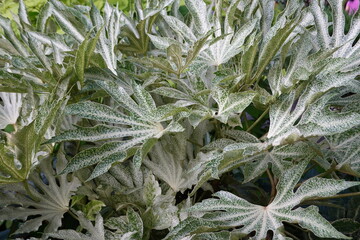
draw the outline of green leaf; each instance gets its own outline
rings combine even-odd
[[[75,62],[74,69],[75,67],[75,73],[77,74],[79,81],[82,87],[84,84],[84,70],[86,66],[85,65],[85,54],[87,50],[88,40],[87,36],[82,43],[80,45],[76,53]]]
[[[332,224],[337,230],[347,234],[351,234],[356,232],[359,231],[360,227],[360,223],[359,222],[354,220],[355,219],[347,218],[343,218],[341,219],[335,220]]]
[[[122,35],[128,39],[129,44],[119,44],[118,46],[119,50],[127,54],[140,54],[144,55],[148,50],[148,46],[150,41],[149,37],[146,33],[151,32],[151,29],[158,15],[159,14],[156,14],[154,15],[142,20],[140,20],[136,26],[136,28],[135,32],[130,28],[129,27],[123,28]]]
[[[73,207],[77,205],[84,205],[85,202],[86,204],[87,199],[86,201],[86,196],[84,195],[75,195],[71,197],[71,203],[70,207]]]
[[[258,64],[258,68],[253,78],[253,79],[257,80],[263,72],[269,63],[274,57],[285,41],[288,37],[293,31],[298,21],[297,19],[289,20],[285,18],[281,18],[266,34],[263,45],[262,49],[260,50]]]
[[[102,201],[98,200],[92,200],[86,204],[83,209],[83,213],[84,212],[87,219],[91,220],[95,220],[95,216],[99,213],[102,208],[102,207],[106,206]]]
[[[165,59],[160,57],[150,57],[152,58],[147,58],[145,59],[150,65],[151,66],[162,70],[166,72],[171,73],[177,74],[177,73],[172,67],[168,60]]]

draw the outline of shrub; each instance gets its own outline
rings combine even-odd
[[[321,1],[288,0],[284,10],[275,9],[273,0],[202,1],[198,0],[136,1],[127,14],[106,2],[101,11],[93,6],[78,5],[70,7],[56,0],[49,0],[40,11],[35,24],[30,20],[24,3],[20,0],[18,15],[12,21],[0,15],[0,24],[4,33],[0,40],[0,127],[2,131],[0,147],[0,220],[6,220],[12,238],[102,239],[314,239],[358,237],[360,226],[358,213],[360,161],[359,40],[359,13],[349,16],[344,10],[345,2],[336,0]]]

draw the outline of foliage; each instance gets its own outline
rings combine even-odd
[[[43,221],[48,221],[49,223],[43,231],[50,233],[56,231],[62,225],[61,220],[63,216],[69,209],[69,202],[71,197],[80,185],[80,181],[75,177],[69,182],[66,175],[61,175],[57,177],[54,177],[55,174],[60,172],[66,165],[66,160],[64,154],[60,152],[56,160],[56,170],[53,169],[53,162],[49,159],[43,160],[36,171],[35,169],[27,181],[25,188],[20,184],[7,185],[3,190],[0,205],[2,208],[0,211],[1,215],[0,219],[5,220],[22,219],[27,221],[14,233],[25,233],[38,230],[38,228],[43,225]],[[31,218],[29,216],[40,215],[42,217]],[[28,197],[31,192],[31,198]]]
[[[211,1],[207,0],[106,1],[20,1],[16,5],[6,0],[0,9],[0,129],[0,222],[10,238],[36,239],[121,239],[125,240],[154,239],[305,239],[356,239],[360,236],[359,197],[359,139],[360,115],[359,108],[360,13],[350,15],[344,10],[345,2],[336,0],[288,1],[256,0]]]

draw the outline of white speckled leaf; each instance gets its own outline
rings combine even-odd
[[[307,165],[308,161],[303,161],[295,165],[282,175],[277,185],[277,193],[273,201],[267,206],[261,206],[253,204],[229,192],[221,191],[214,194],[217,199],[207,199],[189,208],[188,211],[198,211],[206,214],[200,218],[191,218],[175,228],[168,236],[172,236],[174,240],[187,235],[201,228],[200,222],[204,226],[208,226],[210,229],[218,227],[235,227],[244,226],[239,230],[244,233],[249,233],[255,230],[257,234],[251,239],[260,240],[266,237],[267,231],[273,231],[275,239],[291,239],[285,237],[284,233],[280,230],[283,226],[282,221],[298,223],[303,227],[310,230],[318,237],[325,237],[346,239],[350,239],[338,231],[318,213],[318,208],[314,206],[292,209],[303,201],[312,197],[322,197],[331,196],[341,191],[353,186],[359,185],[359,182],[347,182],[343,180],[339,180],[318,178],[312,178],[302,183],[300,187],[294,193],[293,189],[300,179]],[[189,227],[185,222],[192,221],[195,223]]]
[[[288,169],[292,167],[294,161],[298,162],[300,161],[309,160],[315,157],[315,153],[307,143],[301,142],[295,142],[297,143],[274,147],[271,151],[264,151],[252,156],[245,158],[247,159],[242,161],[246,162],[243,169],[244,177],[244,182],[250,181],[263,174],[270,165],[274,174],[279,179]]]
[[[333,113],[318,113],[315,111],[309,111],[315,108],[322,108],[330,98],[333,93],[323,96],[325,94],[330,90],[342,87],[351,86],[354,82],[355,77],[359,74],[359,70],[344,72],[336,70],[336,73],[330,73],[333,69],[331,68],[337,68],[336,64],[331,64],[326,67],[322,73],[318,75],[308,83],[304,83],[305,90],[299,88],[290,92],[290,93],[281,95],[274,104],[271,105],[269,113],[270,117],[270,126],[268,136],[273,145],[278,145],[289,139],[297,139],[303,134],[306,136],[310,135],[312,130],[317,126],[311,126],[311,121],[320,124],[319,128],[319,132],[311,135],[322,134],[327,134],[335,133],[339,130],[337,118],[343,120],[346,125],[342,130],[346,130],[351,127],[357,124],[356,119],[357,113],[353,111],[348,113],[344,113],[337,114]],[[321,126],[321,124],[328,123],[329,120],[336,128],[331,127]],[[299,127],[294,126],[299,118],[305,118],[300,120]],[[340,69],[345,63],[347,62],[341,62]],[[317,119],[310,116],[317,115]],[[307,109],[310,110],[302,116]],[[341,119],[342,114],[345,116]],[[319,121],[323,121],[323,123],[319,123]],[[317,103],[312,104],[312,103],[317,101]],[[322,115],[320,118],[318,114]],[[350,122],[355,121],[353,124]]]
[[[109,95],[123,107],[128,110],[139,116],[142,116],[143,114],[141,110],[137,104],[129,95],[122,86],[121,86],[117,83],[113,81],[95,81],[95,83],[105,90]]]
[[[120,235],[124,236],[128,235],[129,237],[123,239],[129,240],[142,239],[143,235],[143,222],[141,218],[138,213],[133,210],[132,208],[128,208],[126,216],[114,217],[113,217],[109,219],[105,222],[105,226],[109,229],[114,230]]]
[[[156,134],[157,133],[155,129],[150,127],[148,128],[123,128],[111,126],[103,125],[96,125],[95,127],[85,128],[80,127],[74,130],[70,130],[63,133],[51,139],[48,143],[64,141],[72,141],[76,140],[87,141],[93,142],[101,140],[116,139],[120,140],[125,137],[140,137],[146,135]]]
[[[185,39],[190,42],[195,42],[197,39],[193,32],[192,31],[185,23],[178,19],[172,16],[163,15],[163,17],[167,24],[176,32],[180,34]]]
[[[349,31],[345,31],[345,25],[346,13],[344,10],[344,5],[342,1],[334,0],[329,0],[328,2],[332,9],[332,15],[329,19],[325,11],[325,6],[317,1],[311,1],[309,7],[315,23],[316,29],[316,44],[322,49],[334,49],[338,48],[335,54],[335,56],[347,57],[357,55],[360,45],[358,41],[355,45],[356,40],[356,36],[360,33],[359,24],[359,18],[354,18],[354,20],[350,22],[349,27]],[[331,31],[327,30],[329,25],[334,25]],[[356,68],[356,63],[350,67],[352,68]],[[330,21],[331,18],[333,22]]]
[[[144,126],[148,126],[144,122],[135,118],[126,115],[114,110],[108,106],[94,102],[86,101],[74,104],[68,105],[65,111],[67,114],[76,115],[80,117],[89,119],[94,120],[127,125]]]
[[[224,123],[227,123],[228,119],[231,115],[238,114],[242,113],[242,112],[245,108],[249,106],[256,94],[257,93],[249,91],[247,92],[233,93],[229,93],[228,90],[219,87],[212,90],[212,96],[214,99],[218,104],[218,110],[215,116],[214,117]]]
[[[325,138],[329,145],[329,149],[325,153],[325,158],[335,159],[338,164],[336,168],[340,169],[345,166],[349,166],[360,174],[360,127],[356,127],[342,133],[333,135],[327,136]]]
[[[103,223],[103,219],[101,215],[99,213],[96,217],[95,221],[95,225],[93,225],[91,221],[87,219],[86,218],[83,213],[79,212],[77,213],[80,224],[87,232],[86,234],[72,230],[60,230],[55,233],[51,233],[47,235],[54,238],[56,238],[66,240],[76,240],[80,239],[87,240],[106,240],[105,236],[105,232]]]
[[[63,6],[60,2],[53,0],[49,2],[52,4],[52,13],[62,30],[71,36],[76,40],[79,42],[81,42],[85,39],[84,36],[76,26],[64,15],[63,11],[67,11],[64,8],[63,10]]]
[[[86,167],[90,166],[94,164],[103,164],[107,163],[109,169],[112,163],[125,160],[126,154],[123,154],[125,150],[143,142],[147,138],[147,137],[135,138],[134,140],[130,140],[122,142],[114,142],[106,143],[100,147],[87,149],[77,154],[67,166],[62,173],[66,173],[73,172]],[[102,173],[104,167],[99,167]],[[94,174],[92,177],[100,174],[94,172]]]
[[[193,20],[195,28],[200,36],[205,34],[210,30],[210,26],[209,22],[207,18],[207,8],[206,3],[201,0],[185,0],[185,3],[187,7],[193,18]]]
[[[199,163],[196,161],[189,161],[186,152],[187,145],[189,144],[186,140],[186,133],[180,133],[173,136],[166,135],[155,145],[149,154],[149,158],[144,159],[144,165],[152,171],[154,175],[168,184],[172,188],[174,192],[183,191],[195,184],[197,175],[195,171],[191,171],[192,167]]]
[[[51,158],[43,159],[39,166],[39,170],[43,173],[44,179],[36,172],[30,175],[29,180],[35,185],[29,184],[30,192],[40,201],[36,201],[30,198],[23,186],[19,183],[12,185],[7,185],[0,193],[0,220],[12,220],[17,219],[26,220],[24,224],[20,226],[16,233],[27,233],[38,230],[38,228],[43,225],[43,221],[48,221],[49,223],[44,230],[45,233],[55,232],[62,224],[62,220],[63,216],[69,209],[70,198],[80,185],[80,181],[74,175],[69,182],[67,175],[53,176],[57,174],[63,169],[66,163],[65,155],[60,151],[57,157],[56,168],[56,172],[53,170]],[[36,215],[38,217],[32,217]]]
[[[100,125],[90,128],[79,128],[67,131],[53,138],[49,142],[71,141],[75,140],[86,141],[112,140],[117,142],[106,143],[100,147],[87,149],[77,154],[72,160],[63,172],[66,173],[75,171],[92,165],[97,164],[93,173],[88,180],[95,178],[109,170],[113,163],[123,161],[135,153],[133,160],[139,168],[142,161],[155,143],[162,135],[168,132],[180,132],[185,130],[178,122],[171,119],[174,115],[184,110],[171,104],[164,105],[157,107],[151,95],[142,86],[134,84],[133,89],[136,102],[129,95],[118,83],[111,81],[94,81],[101,87],[122,106],[133,114],[126,114],[118,110],[115,110],[107,105],[89,101],[80,102],[67,106],[66,113],[89,119],[106,122],[124,125],[124,127],[114,126]],[[132,151],[132,154],[128,155],[127,151],[139,145],[137,152]],[[167,124],[166,121],[173,120]]]
[[[1,26],[6,35],[8,40],[11,42],[14,47],[22,56],[27,57],[30,55],[22,43],[16,36],[11,25],[11,21],[8,19],[2,16],[0,16],[0,28]]]
[[[166,50],[170,45],[174,44],[178,44],[179,43],[175,40],[167,37],[162,37],[150,34],[148,34],[149,37],[151,41],[157,49]]]
[[[300,121],[297,125],[298,130],[299,129],[303,136],[307,137],[310,136],[317,136],[334,134],[343,132],[343,131],[351,128],[360,124],[360,112],[358,109],[354,109],[350,108],[347,112],[343,106],[341,111],[333,110],[330,101],[335,98],[341,98],[341,92],[333,91],[326,94],[319,99],[311,105],[308,108],[304,113]]]

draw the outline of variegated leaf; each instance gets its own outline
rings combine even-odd
[[[325,157],[327,158],[334,159],[338,163],[337,168],[341,171],[347,172],[347,167],[359,173],[360,175],[360,160],[359,156],[360,152],[360,143],[359,145],[360,137],[360,127],[356,127],[349,130],[339,134],[330,135],[325,137],[326,141],[328,142],[329,148],[325,152]]]
[[[254,230],[256,233],[253,239],[260,240],[266,237],[267,231],[270,230],[274,233],[274,239],[290,239],[281,230],[283,226],[283,221],[297,223],[302,227],[311,231],[317,236],[322,237],[350,239],[338,231],[326,220],[318,213],[318,208],[314,206],[304,208],[300,207],[294,208],[303,201],[315,197],[324,197],[331,196],[343,190],[360,184],[357,182],[346,182],[343,180],[326,179],[314,177],[302,183],[300,187],[293,193],[293,189],[301,177],[307,165],[308,161],[303,161],[292,167],[282,175],[276,187],[277,193],[273,201],[266,206],[262,206],[251,203],[229,192],[221,191],[213,195],[218,198],[207,199],[189,208],[188,211],[196,211],[206,213],[200,218],[190,218],[172,230],[167,237],[170,239],[179,239],[192,233],[204,231],[211,231],[211,229],[226,227],[241,227],[240,231],[244,233],[249,233]]]
[[[56,166],[56,173],[53,168],[53,163],[51,158],[44,159],[39,166],[40,174],[35,171],[29,176],[29,190],[32,195],[30,198],[29,194],[20,183],[6,186],[0,193],[1,197],[0,204],[0,220],[6,220],[21,219],[26,221],[17,231],[17,233],[27,233],[38,230],[38,228],[43,225],[43,221],[49,221],[48,225],[44,229],[44,233],[52,233],[62,226],[62,220],[63,216],[69,209],[70,198],[74,193],[74,191],[80,186],[80,182],[74,175],[70,181],[67,175],[58,176],[54,177],[54,175],[59,174],[66,164],[66,160],[64,154],[60,151],[57,157]]]
[[[170,120],[173,115],[183,110],[174,106],[168,105],[157,107],[151,95],[142,87],[134,84],[133,90],[136,103],[131,97],[120,85],[114,82],[110,82],[95,81],[100,86],[125,109],[132,113],[132,116],[113,109],[105,105],[90,101],[86,101],[73,104],[67,107],[67,113],[94,120],[101,121],[123,125],[125,127],[115,126],[98,125],[92,128],[80,128],[64,132],[48,142],[73,141],[71,140],[89,141],[110,140],[115,142],[106,143],[100,147],[85,150],[77,154],[72,160],[63,172],[64,173],[72,172],[92,165],[97,164],[88,181],[106,172],[114,163],[123,161],[133,155],[133,160],[139,168],[142,161],[155,143],[161,136],[168,132],[180,132],[185,129],[176,121],[166,122]],[[129,150],[139,146],[139,149],[135,152]]]
[[[216,112],[214,117],[224,123],[227,123],[228,119],[231,115],[242,113],[242,111],[246,109],[245,108],[249,106],[256,94],[254,92],[248,91],[250,92],[233,93],[229,93],[228,90],[222,89],[219,87],[212,90],[212,96],[214,99],[218,104],[218,111]]]

